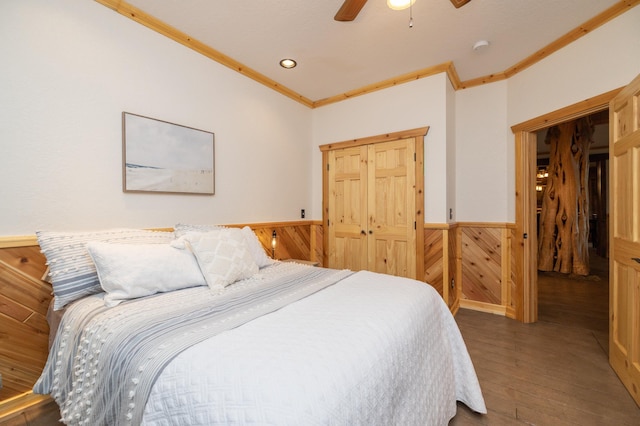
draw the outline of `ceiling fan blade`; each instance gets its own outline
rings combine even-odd
[[[352,21],[355,19],[367,0],[345,0],[341,7],[336,14],[334,18],[337,21]]]
[[[459,8],[464,5],[471,1],[472,0],[450,0],[453,5],[457,8]]]

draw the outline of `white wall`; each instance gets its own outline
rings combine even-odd
[[[38,229],[84,229],[117,226],[169,227],[179,221],[203,223],[229,223],[298,220],[301,208],[310,209],[311,170],[309,166],[312,110],[242,76],[126,18],[95,2],[67,0],[4,1],[0,5],[0,51],[2,58],[0,85],[0,235],[31,235]],[[122,193],[122,155],[121,116],[122,110],[215,133],[215,196]]]
[[[640,72],[640,7],[635,7],[629,11],[514,76],[508,80],[508,121],[510,126],[514,125],[626,85]]]
[[[0,2],[0,97],[0,236],[33,234],[36,229],[82,229],[116,226],[171,226],[177,221],[220,223],[298,220],[301,207],[307,209],[309,220],[322,218],[322,164],[318,145],[430,125],[425,141],[425,223],[447,223],[449,207],[454,209],[454,221],[514,222],[514,147],[511,126],[627,84],[640,70],[640,6],[635,8],[506,81],[498,82],[453,93],[444,73],[313,110],[307,108],[113,12],[96,2],[67,0],[23,2]],[[215,196],[142,194],[124,194],[121,189],[121,115],[123,110],[216,133],[216,192]]]
[[[457,184],[456,199],[457,211],[456,220],[462,222],[506,222],[512,220],[508,214],[508,182],[510,177],[507,173],[507,164],[514,159],[508,153],[513,152],[509,147],[507,120],[507,84],[505,80],[491,84],[474,87],[456,92],[456,180]]]
[[[457,217],[457,207],[456,192],[457,178],[456,174],[457,170],[457,161],[456,150],[457,146],[456,119],[456,92],[449,80],[447,80],[446,91],[446,104],[447,136],[446,140],[447,152],[446,165],[447,163],[447,201],[445,214],[447,222],[455,222]]]
[[[312,192],[313,196],[313,215],[315,219],[322,219],[322,158],[319,145],[366,137],[427,126],[431,126],[425,138],[425,222],[434,223],[447,223],[447,91],[448,77],[443,73],[315,109],[313,116],[313,164],[314,171]]]
[[[640,7],[636,7],[507,80],[456,92],[456,185],[457,221],[515,222],[515,147],[512,126],[628,84],[640,71]]]

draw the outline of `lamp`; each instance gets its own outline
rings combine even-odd
[[[412,28],[413,26],[412,7],[416,0],[387,0],[387,4],[390,9],[395,10],[403,10],[409,8],[410,10],[409,28]]]
[[[408,8],[414,4],[416,0],[387,0],[387,4],[390,9],[395,10],[403,10]]]
[[[276,230],[273,230],[272,235],[271,245],[272,249],[272,258],[275,259],[275,251],[277,243],[277,237]]]

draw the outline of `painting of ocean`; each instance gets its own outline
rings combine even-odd
[[[174,124],[129,113],[123,111],[123,148],[124,164],[123,179],[125,192],[146,192],[214,194],[214,133]]]

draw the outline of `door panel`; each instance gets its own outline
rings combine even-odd
[[[412,138],[370,145],[368,151],[369,158],[368,169],[368,180],[370,191],[368,202],[369,237],[369,263],[374,271],[412,278],[416,278],[416,232],[414,224],[415,218],[415,139]]]
[[[636,402],[640,405],[640,221],[640,104],[640,75],[610,102],[610,130],[611,196],[610,200],[612,224],[610,262],[610,334],[609,357],[610,363]]]
[[[328,218],[331,225],[329,226],[328,267],[332,268],[357,270],[366,269],[367,261],[367,237],[363,227],[367,220],[366,211],[367,182],[366,165],[367,150],[365,146],[335,150],[329,152],[329,173],[328,181],[330,202],[328,206],[329,210]]]
[[[401,276],[416,278],[416,196],[415,137],[331,150],[327,156],[328,216],[328,268],[359,270],[364,269]]]

